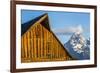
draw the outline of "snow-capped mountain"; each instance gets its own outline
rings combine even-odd
[[[90,39],[88,39],[88,40],[84,38],[84,36],[80,33],[77,32],[73,34],[68,42],[64,44],[64,46],[71,55],[75,58],[81,60],[85,59],[89,59],[90,57]]]

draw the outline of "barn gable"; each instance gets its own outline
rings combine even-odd
[[[34,19],[24,24],[22,24],[22,30],[21,43],[22,47],[21,45],[21,62],[38,62],[42,61],[40,62],[44,61],[42,62],[47,61],[59,61],[70,60],[74,59],[67,51],[61,43],[57,38],[50,28],[49,23],[48,15],[46,14],[44,14],[38,17],[34,20]]]

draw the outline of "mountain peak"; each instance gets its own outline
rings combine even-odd
[[[70,41],[76,41],[76,43],[82,43],[80,44],[85,43],[85,39],[83,35],[80,33],[73,33],[73,34],[70,39]]]
[[[76,51],[78,53],[82,53],[83,52],[82,49],[83,51],[82,47],[85,43],[86,41],[82,34],[80,33],[74,33],[71,38],[70,40],[70,44],[71,44],[75,52]]]
[[[74,33],[73,34],[67,43],[64,44],[64,47],[69,49],[66,49],[70,52],[72,52],[72,55],[75,56],[76,54],[76,58],[82,59],[89,58],[89,53],[85,53],[90,51],[89,50],[90,46],[89,48],[90,44],[86,44],[90,42],[89,40],[85,39],[85,38],[82,34],[82,33],[77,32],[79,33],[76,32]],[[84,56],[84,54],[85,54],[85,55]]]

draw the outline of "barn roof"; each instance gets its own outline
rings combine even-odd
[[[36,18],[29,21],[25,23],[21,24],[21,35],[23,35],[33,24],[39,20],[44,16],[48,14],[46,13],[42,15],[37,17]],[[48,17],[48,16],[41,22],[43,26],[49,30],[50,30],[49,22]]]
[[[29,21],[21,25],[21,35],[23,35],[33,24],[34,26],[34,22],[35,23],[40,20],[40,19],[46,15],[47,15],[47,17],[40,22],[41,24],[42,25],[52,33],[55,38],[61,45],[67,53],[72,59],[76,59],[72,57],[64,47],[55,35],[52,31],[51,29],[50,31],[49,21],[48,17],[47,13],[46,13],[38,17],[36,17],[36,18]]]

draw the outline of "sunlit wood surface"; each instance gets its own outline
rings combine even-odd
[[[59,61],[70,60],[72,59],[66,51],[65,49],[58,40],[54,34],[50,29],[50,31],[46,28],[45,28],[41,22],[46,18],[49,16],[46,15],[44,16],[30,27],[27,31],[27,32],[24,33],[21,37],[21,62],[23,63],[34,62],[38,62],[53,61]]]

